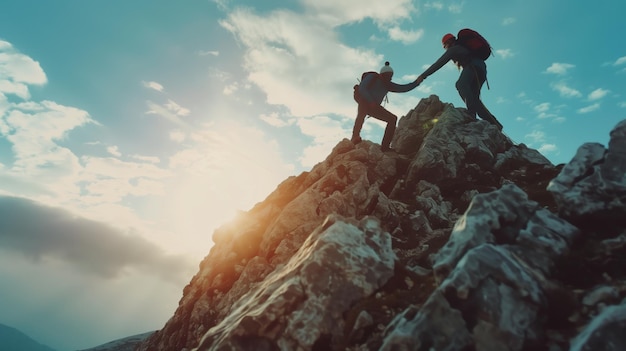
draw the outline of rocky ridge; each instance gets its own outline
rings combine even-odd
[[[583,144],[568,165],[553,165],[537,151],[513,142],[489,123],[469,117],[464,110],[430,96],[401,118],[392,145],[397,152],[381,153],[379,145],[366,141],[354,146],[347,138],[338,143],[326,160],[298,176],[288,178],[262,202],[213,233],[215,244],[184,291],[178,309],[165,326],[140,345],[137,350],[570,350],[626,350],[626,278],[624,260],[626,250],[626,121],[619,123],[612,132],[608,148],[596,143]]]

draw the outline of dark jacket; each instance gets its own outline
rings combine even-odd
[[[362,98],[361,102],[368,104],[381,104],[384,98],[388,92],[407,92],[413,89],[419,85],[415,81],[411,83],[402,85],[390,81],[386,82],[382,79],[378,79],[377,74],[368,74],[363,79],[359,87],[359,92]]]
[[[473,61],[471,57],[468,49],[463,46],[459,45],[453,45],[448,48],[440,58],[425,71],[420,75],[425,78],[434,73],[442,67],[449,61],[452,60],[456,62],[463,67],[467,66],[469,64]]]

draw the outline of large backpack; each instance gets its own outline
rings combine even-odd
[[[354,85],[353,90],[354,88],[354,100],[358,103],[360,102],[361,96],[359,92],[360,89],[365,89],[365,90],[371,86],[375,81],[378,77],[379,73],[378,73],[374,71],[370,71],[362,73],[361,78],[359,82],[359,84]],[[368,86],[363,86],[363,82],[366,76],[371,74],[375,74],[375,79],[373,79],[369,82]]]
[[[459,31],[457,37],[457,43],[465,47],[470,51],[472,56],[483,60],[487,60],[492,53],[492,50],[490,45],[484,37],[477,32],[471,29],[466,28]]]

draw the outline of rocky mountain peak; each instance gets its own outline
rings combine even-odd
[[[138,350],[544,350],[626,350],[626,320],[624,255],[626,251],[626,121],[615,126],[608,149],[599,144],[583,144],[569,164],[555,166],[536,150],[515,143],[489,123],[472,118],[463,110],[430,96],[401,118],[392,145],[396,152],[380,152],[380,146],[366,140],[354,146],[347,138],[339,142],[328,157],[309,171],[287,179],[263,201],[213,233],[214,247],[201,263],[198,272],[184,289],[177,311],[164,327],[141,344]]]

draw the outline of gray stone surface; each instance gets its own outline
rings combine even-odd
[[[307,172],[287,179],[263,201],[212,233],[214,245],[187,286],[172,318],[138,347],[137,351],[242,350],[520,350],[616,350],[626,343],[620,302],[626,297],[626,224],[625,220],[626,122],[620,122],[612,132],[608,147],[593,143],[583,144],[568,164],[554,166],[537,151],[522,144],[517,145],[491,125],[431,95],[400,119],[392,145],[397,152],[381,153],[379,145],[367,140],[355,145],[347,139],[340,140],[329,156]]]

